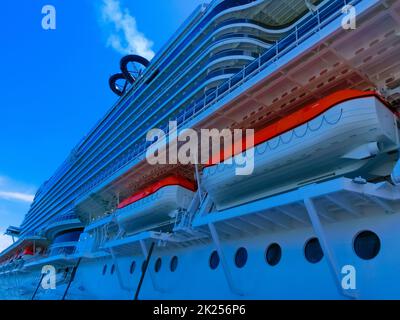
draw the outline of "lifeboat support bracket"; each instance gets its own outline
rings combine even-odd
[[[314,230],[320,242],[321,247],[324,253],[328,260],[328,264],[334,277],[336,283],[339,291],[341,294],[351,299],[358,299],[357,293],[353,291],[344,290],[342,286],[342,279],[340,270],[337,261],[329,243],[329,241],[325,232],[321,221],[319,217],[317,208],[312,198],[304,198],[304,204],[307,211]]]
[[[132,289],[124,285],[124,283],[121,272],[119,266],[117,257],[113,250],[113,248],[110,248],[110,253],[114,264],[116,269],[117,276],[119,283],[120,286],[122,290],[130,292]]]
[[[218,234],[218,233],[214,225],[215,224],[209,223],[208,226],[209,227],[212,238],[215,245],[220,258],[224,273],[229,287],[232,293],[236,294],[240,296],[244,296],[244,294],[242,290],[235,285],[234,280],[232,276],[232,274],[223,251],[222,248]]]

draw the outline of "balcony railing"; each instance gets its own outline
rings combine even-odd
[[[51,245],[48,250],[48,257],[50,257],[60,255],[71,255],[75,253],[76,253],[77,243],[78,242],[61,242],[63,243],[59,243]]]
[[[356,5],[363,0],[334,0],[323,7],[314,14],[303,20],[300,24],[295,27],[293,31],[274,45],[258,58],[246,66],[238,73],[217,87],[214,92],[206,96],[201,100],[185,109],[177,116],[178,127],[182,127],[194,119],[200,114],[225,97],[240,86],[252,79],[259,73],[271,65],[282,56],[308,39],[318,31],[337,18],[342,15],[341,9],[348,4]],[[132,160],[141,157],[152,143],[149,142],[136,145],[131,149],[135,150],[125,159],[127,162],[121,160],[119,165],[116,166],[112,172],[116,172]],[[83,189],[80,194],[86,193],[102,182],[111,175],[104,173],[104,177],[98,178],[98,181],[88,182],[88,187]],[[168,130],[168,122],[163,127],[159,128],[167,132]],[[139,137],[143,130],[139,130]]]
[[[59,215],[52,219],[48,224],[49,225],[50,225],[66,221],[75,220],[79,219],[75,213],[69,213],[67,214]]]
[[[304,42],[321,29],[342,15],[341,9],[348,4],[355,5],[363,0],[333,0],[322,7],[314,14],[307,17],[296,26],[293,31],[289,33],[259,57],[249,64],[244,67],[241,71],[226,81],[222,83],[211,93],[205,96],[200,100],[184,109],[177,116],[178,127],[181,128],[193,120],[199,115],[212,106],[224,98],[233,91],[245,83],[252,79],[258,74],[274,63],[281,57]],[[142,157],[152,142],[144,142],[134,145],[122,146],[116,150],[120,153],[115,155],[115,158],[107,168],[97,174],[83,185],[79,187],[63,200],[64,204],[63,210],[67,211],[73,207],[72,201],[86,194],[108,179],[112,175],[130,163]],[[136,141],[143,138],[142,134],[146,132],[149,128],[139,128],[136,130],[137,136]],[[168,122],[159,128],[167,132],[168,130]]]

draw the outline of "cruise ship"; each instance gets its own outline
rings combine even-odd
[[[31,300],[195,300],[392,299],[400,299],[400,278],[396,271],[400,264],[400,172],[399,149],[400,63],[400,0],[215,0],[197,8],[151,62],[137,55],[123,56],[114,76],[110,78],[109,87],[115,94],[116,103],[77,145],[52,177],[41,186],[21,226],[9,226],[7,233],[15,242],[0,254],[0,298]],[[147,156],[149,149],[160,146],[159,153],[172,150],[166,139],[148,141],[148,132],[156,128],[168,133],[171,122],[176,124],[178,136],[187,130],[251,130],[254,143],[250,145],[239,139],[233,144],[245,147],[238,152],[226,147],[224,154],[211,152],[209,161],[202,163],[150,164]],[[254,163],[251,174],[237,174],[243,155]]]

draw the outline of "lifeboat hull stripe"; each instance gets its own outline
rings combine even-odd
[[[182,177],[178,176],[170,176],[166,178],[155,183],[148,187],[141,190],[119,204],[118,209],[122,209],[149,196],[157,192],[161,189],[168,186],[180,186],[194,192],[197,189],[195,183],[188,180]]]
[[[259,145],[263,143],[298,127],[314,119],[330,109],[341,103],[356,99],[368,97],[375,97],[381,101],[384,105],[394,112],[380,95],[374,91],[366,91],[352,90],[341,90],[322,99],[313,104],[306,106],[295,112],[258,131],[254,135],[254,145],[248,145],[245,136],[242,141],[237,142],[236,141],[230,149],[223,149],[220,154],[213,156],[210,162],[205,166],[208,167],[213,166],[221,163],[240,153]],[[243,145],[240,147],[240,143]]]

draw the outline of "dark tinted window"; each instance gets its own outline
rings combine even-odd
[[[211,269],[214,270],[218,267],[220,262],[220,258],[218,253],[217,251],[213,251],[210,257],[209,264]]]
[[[374,232],[368,231],[361,232],[355,239],[353,245],[356,253],[359,258],[366,260],[370,260],[374,258],[379,254],[381,247],[381,242],[378,236]]]
[[[103,268],[102,274],[105,275],[107,271],[107,265],[104,265]]]
[[[308,261],[313,264],[317,263],[321,261],[324,255],[318,239],[316,238],[312,238],[307,242],[304,251],[305,249],[305,256]]]
[[[155,272],[159,272],[161,268],[162,264],[162,262],[161,258],[159,258],[156,260],[155,267]]]
[[[274,243],[269,246],[266,252],[266,260],[268,264],[272,266],[276,266],[280,261],[282,256],[282,250],[279,244]]]
[[[113,264],[111,268],[111,274],[114,274],[115,270],[115,265]]]
[[[177,268],[178,264],[178,258],[179,257],[175,256],[171,259],[170,268],[170,270],[173,272],[175,272]]]
[[[134,260],[131,264],[130,269],[130,274],[133,274],[135,270],[136,266],[136,262]]]
[[[235,263],[238,268],[242,268],[246,265],[248,257],[248,254],[246,249],[245,248],[241,248],[237,250],[235,257]]]
[[[82,230],[71,230],[59,234],[54,238],[53,242],[54,244],[58,243],[67,242],[74,242],[78,241],[80,236],[82,232]]]

